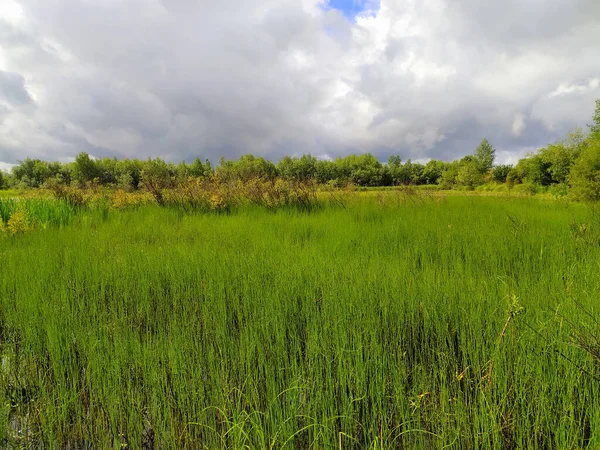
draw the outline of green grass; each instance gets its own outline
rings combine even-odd
[[[20,208],[25,211],[33,226],[42,228],[67,226],[72,224],[75,218],[77,211],[77,207],[64,200],[58,200],[43,198],[0,198],[0,219],[5,225],[9,223],[11,216]]]
[[[385,200],[361,196],[343,207],[327,207],[308,213],[247,208],[232,214],[185,215],[178,211],[151,206],[99,215],[82,212],[71,227],[40,229],[29,234],[0,237],[0,282],[1,422],[2,446],[129,448],[288,449],[489,448],[600,448],[600,385],[597,365],[587,353],[570,344],[571,324],[591,320],[576,304],[598,316],[600,253],[599,213],[584,205],[533,199],[469,197],[429,198],[391,196]]]

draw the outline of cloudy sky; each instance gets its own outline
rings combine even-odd
[[[500,162],[509,161],[564,136],[570,129],[590,123],[596,97],[600,99],[600,0],[63,0],[0,0],[0,168],[28,157],[67,161],[83,150],[95,156],[139,157],[160,156],[172,161],[237,156],[249,152],[276,160],[285,154],[330,157],[356,152],[371,152],[384,161],[392,153],[414,159],[439,158],[449,160],[472,152],[482,137],[488,137],[497,149]]]

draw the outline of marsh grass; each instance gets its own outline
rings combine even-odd
[[[0,220],[10,229],[12,221],[19,230],[21,225],[29,227],[38,227],[42,228],[67,226],[72,224],[77,211],[75,206],[66,201],[54,200],[40,197],[38,198],[16,198],[0,199]]]
[[[182,214],[180,209],[145,205],[116,212],[79,215],[70,227],[50,227],[0,240],[0,290],[1,416],[3,445],[57,448],[357,449],[436,448],[598,448],[600,444],[600,396],[596,361],[571,342],[573,326],[588,318],[577,305],[598,317],[600,247],[588,234],[595,215],[587,206],[553,201],[473,197],[368,196],[343,193],[308,213],[291,208],[272,210],[250,205],[228,214]]]

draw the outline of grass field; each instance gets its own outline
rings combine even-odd
[[[600,295],[600,212],[586,205],[527,198],[384,196],[372,195],[303,213],[283,209],[275,212],[249,207],[230,214],[184,214],[176,209],[147,205],[121,211],[80,213],[63,223],[20,234],[0,236],[0,416],[2,447],[93,448],[323,449],[600,448],[600,362],[593,357]]]

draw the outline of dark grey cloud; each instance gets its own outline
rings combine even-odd
[[[183,0],[6,0],[14,14],[0,17],[0,101],[0,161],[14,162],[26,155],[63,160],[85,150],[97,156],[111,155],[133,157],[162,156],[171,159],[234,157],[249,152],[276,159],[285,154],[339,155],[351,151],[370,151],[385,159],[392,152],[399,152],[404,159],[455,158],[471,152],[483,137],[489,137],[506,160],[547,143],[574,127],[589,122],[595,98],[600,96],[600,48],[596,45],[600,3],[595,0],[516,0],[483,2],[475,0],[382,0],[376,15],[348,20],[338,11],[324,8],[321,0],[223,0],[216,2]]]
[[[24,77],[17,73],[7,72],[0,70],[0,101],[4,100],[6,102],[12,105],[22,105],[32,103],[33,101],[26,88]]]

